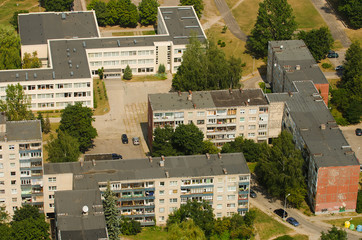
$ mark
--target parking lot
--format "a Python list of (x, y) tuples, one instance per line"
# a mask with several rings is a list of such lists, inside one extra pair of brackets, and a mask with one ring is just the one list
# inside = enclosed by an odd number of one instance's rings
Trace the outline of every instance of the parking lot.
[(352, 149), (356, 154), (356, 155), (360, 162), (361, 165), (362, 163), (362, 149), (361, 151), (362, 145), (362, 136), (356, 136), (355, 131), (356, 128), (362, 128), (362, 123), (359, 124), (350, 126), (342, 127), (340, 127), (346, 139), (352, 148)]
[[(133, 82), (126, 82), (119, 79), (106, 79), (105, 81), (110, 107), (110, 112), (104, 115), (95, 117), (96, 121), (92, 125), (97, 128), (98, 136), (94, 141), (95, 147), (88, 152), (89, 154), (98, 153), (117, 153), (122, 155), (124, 159), (140, 158), (144, 157), (149, 151), (145, 138), (147, 130), (147, 96), (151, 93), (155, 93), (168, 92), (171, 88), (171, 80), (157, 81)], [(129, 144), (122, 144), (121, 137), (124, 133), (128, 135), (129, 140)], [(132, 145), (132, 137), (140, 137), (140, 145), (136, 146)]]

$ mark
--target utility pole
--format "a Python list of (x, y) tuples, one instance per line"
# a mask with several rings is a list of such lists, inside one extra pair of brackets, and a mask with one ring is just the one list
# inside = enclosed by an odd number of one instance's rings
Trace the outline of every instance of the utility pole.
[(287, 198), (290, 196), (290, 193), (286, 195), (285, 200), (283, 212), (283, 220), (285, 220), (285, 211)]

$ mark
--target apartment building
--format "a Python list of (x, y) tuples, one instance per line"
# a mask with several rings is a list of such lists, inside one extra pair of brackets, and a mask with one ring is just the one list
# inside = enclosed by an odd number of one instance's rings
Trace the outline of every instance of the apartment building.
[(43, 189), (42, 176), (43, 172), (42, 159), (42, 138), (40, 121), (36, 120), (32, 121), (7, 121), (4, 114), (0, 114), (0, 207), (4, 208), (11, 216), (15, 209), (20, 207), (25, 204), (29, 204), (37, 206), (41, 210), (43, 210)]
[(303, 40), (288, 40), (284, 41), (270, 41), (268, 44), (267, 80), (271, 85), (274, 93), (287, 92), (295, 92), (293, 81), (297, 81), (312, 80), (326, 104), (327, 106), (328, 104), (329, 84), (323, 73), (305, 44)]
[[(44, 181), (44, 189), (55, 186), (57, 190), (63, 185), (63, 181), (67, 181), (68, 190), (83, 190), (98, 189), (103, 193), (109, 180), (112, 191), (116, 194), (118, 210), (122, 216), (128, 217), (140, 222), (142, 226), (155, 225), (155, 219), (157, 225), (165, 225), (169, 214), (174, 211), (189, 200), (206, 201), (213, 207), (216, 217), (230, 216), (235, 213), (245, 214), (249, 207), (249, 197), (250, 173), (242, 153), (229, 154), (201, 155), (153, 158), (144, 159), (114, 160), (46, 164), (44, 166), (44, 179), (53, 178), (53, 182)], [(44, 210), (49, 217), (53, 212), (58, 210), (53, 208), (53, 200), (45, 196), (45, 205), (52, 206)]]
[(283, 107), (277, 103), (270, 106), (261, 89), (232, 89), (224, 90), (189, 92), (150, 94), (148, 97), (148, 139), (152, 145), (153, 132), (155, 128), (168, 125), (175, 128), (180, 124), (195, 124), (204, 134), (205, 139), (211, 140), (216, 146), (221, 147), (224, 143), (232, 141), (235, 137), (242, 136), (248, 139), (252, 139), (257, 142), (266, 141), (271, 138), (277, 137), (280, 132), (280, 120), (277, 122), (270, 118)]
[(120, 79), (127, 65), (131, 67), (134, 75), (143, 74), (156, 74), (160, 64), (164, 65), (167, 71), (175, 73), (182, 60), (182, 55), (189, 41), (189, 37), (193, 35), (202, 42), (206, 40), (206, 36), (192, 6), (176, 7), (159, 7), (158, 12), (157, 35), (114, 37), (101, 37), (99, 31), (94, 11), (57, 13), (53, 12), (19, 14), (19, 32), (21, 40), (21, 47), (22, 55), (36, 51), (43, 64), (43, 69), (21, 69), (0, 71), (0, 99), (5, 99), (6, 95), (5, 91), (8, 85), (20, 83), (23, 87), (25, 92), (31, 99), (31, 110), (45, 110), (64, 109), (67, 105), (79, 102), (88, 107), (93, 107), (93, 77), (97, 76), (98, 70), (103, 67), (105, 78), (116, 78)]

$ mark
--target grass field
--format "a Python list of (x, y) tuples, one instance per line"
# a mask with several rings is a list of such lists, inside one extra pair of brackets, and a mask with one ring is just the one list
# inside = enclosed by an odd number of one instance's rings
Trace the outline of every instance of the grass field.
[(270, 239), (275, 236), (281, 235), (282, 234), (286, 234), (291, 233), (292, 229), (287, 227), (284, 225), (280, 223), (268, 215), (264, 213), (260, 210), (256, 208), (251, 208), (256, 211), (257, 215), (254, 223), (254, 227), (256, 228), (257, 233), (258, 233), (261, 240), (266, 240)]
[(146, 31), (142, 31), (142, 35), (155, 35), (156, 34), (155, 30), (150, 30)]
[[(333, 220), (323, 221), (332, 225), (334, 225), (339, 228), (344, 226), (345, 221), (349, 221), (351, 218), (345, 218), (341, 219)], [(352, 220), (351, 219), (350, 223), (355, 225), (355, 229), (357, 225), (362, 225), (362, 217), (352, 217)]]
[(250, 172), (250, 173), (254, 173), (255, 169), (255, 168), (257, 164), (256, 162), (248, 162), (247, 164), (249, 168)]
[(143, 228), (141, 233), (140, 233), (135, 236), (122, 236), (122, 239), (129, 240), (155, 240), (153, 239), (162, 240), (167, 240), (167, 235), (168, 233), (160, 228), (159, 228), (145, 227), (147, 228)]
[(110, 109), (107, 95), (106, 94), (106, 89), (104, 88), (105, 86), (101, 80), (97, 78), (96, 77), (93, 81), (94, 96), (96, 103), (97, 106), (94, 111), (94, 115), (102, 115), (108, 112), (109, 112)]
[(1, 0), (0, 3), (0, 26), (12, 26), (9, 22), (15, 12), (21, 10), (28, 10), (29, 12), (40, 11), (44, 11), (43, 9), (38, 7), (39, 0)]
[(122, 81), (129, 82), (137, 82), (154, 81), (161, 81), (167, 79), (167, 76), (150, 75), (134, 75), (131, 80), (124, 80)]
[(349, 29), (345, 29), (345, 31), (347, 35), (350, 39), (353, 43), (353, 41), (358, 41), (356, 40), (362, 41), (362, 28), (357, 30)]
[(134, 34), (134, 32), (112, 32), (112, 36), (133, 36)]

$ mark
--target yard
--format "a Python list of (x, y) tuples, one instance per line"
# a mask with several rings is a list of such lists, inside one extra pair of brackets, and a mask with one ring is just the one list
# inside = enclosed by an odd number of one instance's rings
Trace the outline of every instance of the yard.
[(362, 217), (351, 217), (349, 218), (345, 218), (333, 220), (323, 221), (332, 225), (334, 225), (339, 228), (343, 228), (344, 226), (345, 221), (350, 221), (350, 223), (354, 225), (356, 229), (357, 225), (362, 225)]
[(30, 12), (35, 12), (44, 11), (44, 9), (40, 8), (39, 7), (39, 1), (37, 0), (2, 0), (0, 4), (0, 26), (8, 26), (12, 25), (9, 22), (15, 12), (21, 10), (27, 10)]
[(98, 78), (94, 78), (93, 80), (93, 84), (94, 102), (94, 115), (102, 115), (107, 113), (110, 109), (109, 105), (108, 98), (104, 82)]

